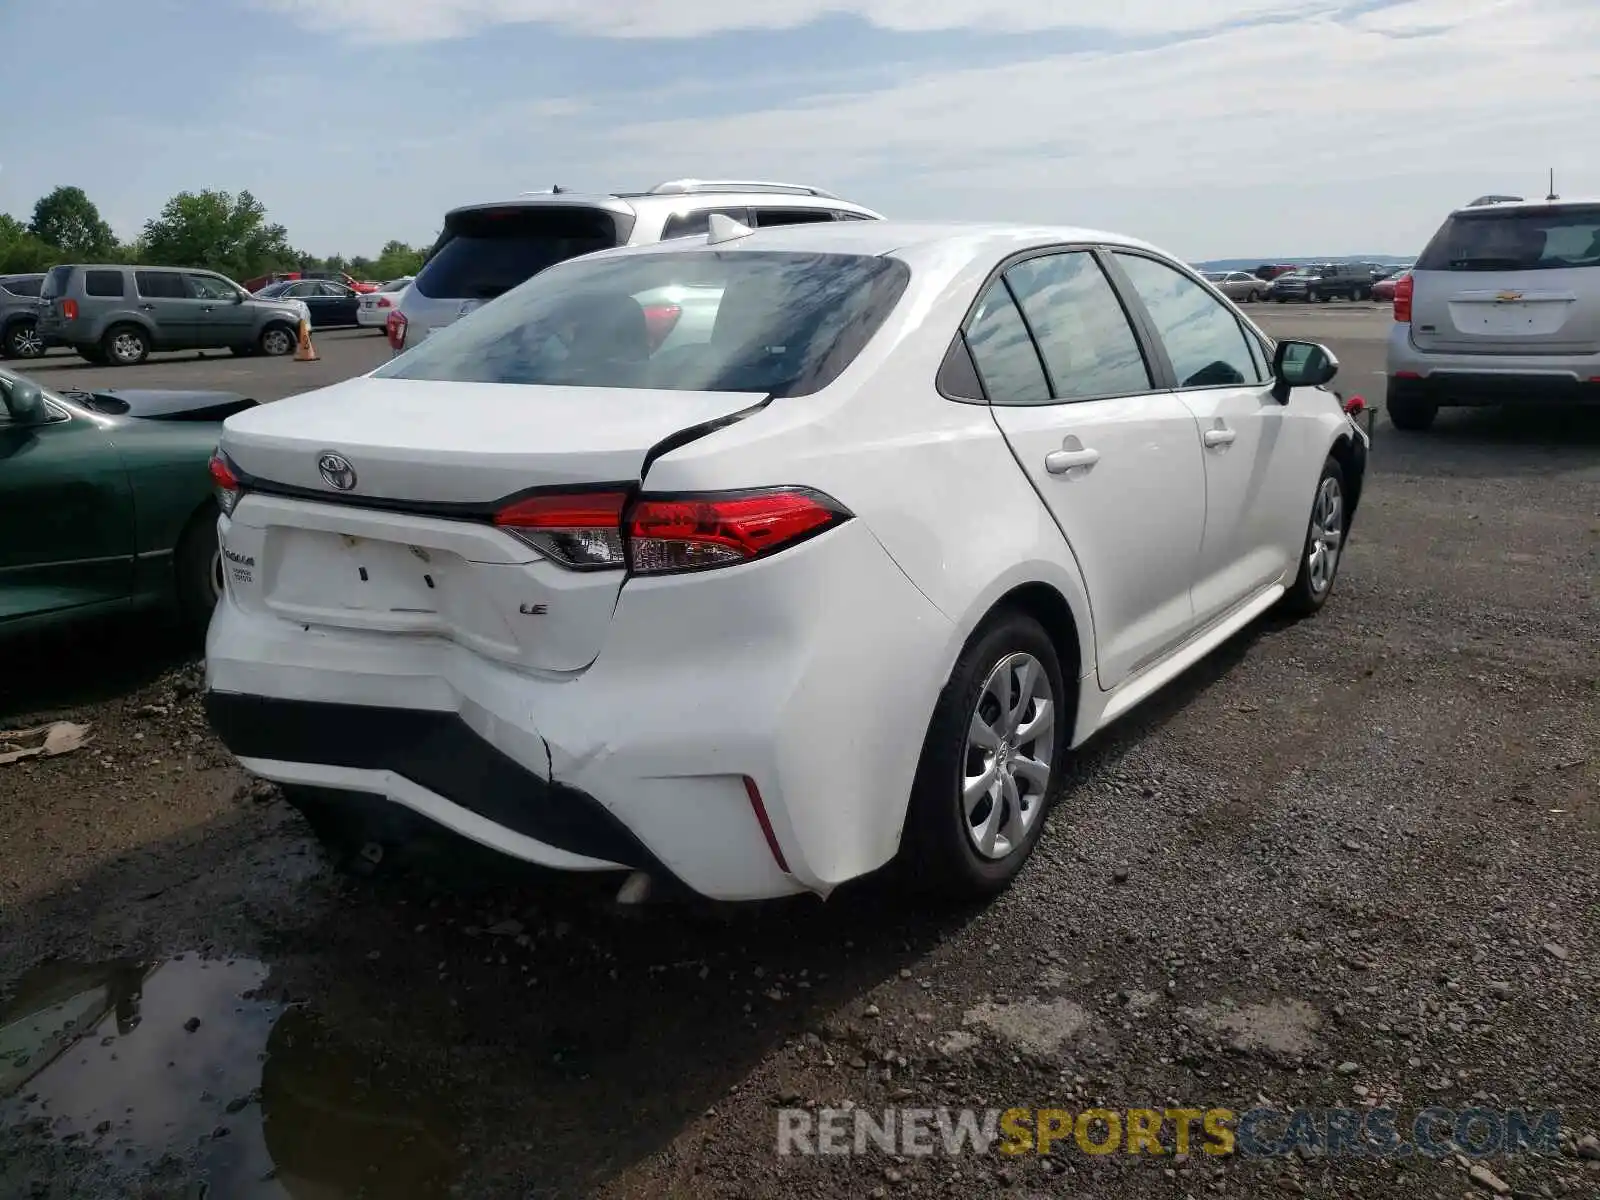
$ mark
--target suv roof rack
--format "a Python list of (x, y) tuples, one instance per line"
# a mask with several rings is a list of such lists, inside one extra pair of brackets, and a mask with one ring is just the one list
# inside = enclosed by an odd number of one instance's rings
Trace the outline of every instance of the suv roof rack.
[(647, 195), (680, 195), (725, 192), (768, 192), (781, 194), (804, 195), (834, 200), (841, 199), (834, 193), (814, 186), (769, 181), (680, 179), (663, 182), (649, 189)]

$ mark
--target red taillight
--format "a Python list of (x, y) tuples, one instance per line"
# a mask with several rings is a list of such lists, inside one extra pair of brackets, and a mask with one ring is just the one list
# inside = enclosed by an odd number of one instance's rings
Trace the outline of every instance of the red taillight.
[(233, 465), (220, 450), (215, 450), (208, 464), (218, 504), (224, 514), (231, 515), (242, 493), (241, 485)]
[(653, 352), (660, 347), (675, 327), (682, 314), (681, 306), (674, 304), (644, 306), (643, 312), (646, 320), (650, 350)]
[(375, 306), (379, 308), (387, 309), (392, 307), (392, 301), (386, 296), (382, 296), (377, 299)]
[(1411, 276), (1405, 276), (1397, 281), (1394, 288), (1393, 313), (1395, 322), (1410, 323), (1412, 317), (1412, 308), (1414, 281)]
[(802, 488), (684, 498), (641, 497), (629, 512), (627, 522), (631, 569), (636, 573), (668, 573), (720, 566), (753, 559), (839, 523), (850, 514), (829, 498)]
[(79, 306), (75, 300), (69, 298), (62, 301), (62, 316), (68, 320), (76, 320), (79, 314)]
[(397, 352), (403, 350), (406, 342), (408, 322), (403, 313), (397, 310), (387, 316), (385, 327), (387, 339), (393, 350)]
[(536, 494), (513, 502), (496, 513), (493, 522), (561, 564), (576, 569), (616, 568), (626, 565), (622, 533), (622, 512), (627, 499), (625, 492), (594, 492), (590, 493)]
[(666, 574), (732, 565), (767, 555), (848, 519), (851, 514), (830, 497), (800, 487), (749, 492), (719, 493), (682, 497), (641, 496), (629, 507), (626, 493), (611, 491), (531, 495), (512, 502), (495, 514), (494, 523), (559, 563), (577, 569), (629, 568), (634, 574)]

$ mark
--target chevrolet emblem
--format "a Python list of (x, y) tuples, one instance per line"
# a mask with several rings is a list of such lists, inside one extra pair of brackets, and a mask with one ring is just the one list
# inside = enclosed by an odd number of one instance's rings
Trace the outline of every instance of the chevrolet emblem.
[(1516, 291), (1502, 291), (1497, 294), (1496, 299), (1497, 302), (1513, 302), (1523, 299), (1523, 293)]

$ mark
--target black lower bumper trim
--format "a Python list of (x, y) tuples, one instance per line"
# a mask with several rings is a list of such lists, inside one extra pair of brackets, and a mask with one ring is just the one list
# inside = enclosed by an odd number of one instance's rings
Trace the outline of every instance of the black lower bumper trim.
[(1485, 406), (1519, 402), (1532, 403), (1600, 403), (1600, 383), (1578, 380), (1568, 376), (1483, 374), (1436, 371), (1427, 376), (1418, 378), (1391, 376), (1387, 384), (1390, 393), (1435, 403), (1441, 406)]
[(212, 691), (205, 696), (207, 716), (223, 742), (235, 756), (360, 769), (389, 770), (508, 830), (568, 852), (666, 876), (658, 860), (620, 820), (589, 794), (528, 770), (477, 735), (455, 713), (279, 699)]

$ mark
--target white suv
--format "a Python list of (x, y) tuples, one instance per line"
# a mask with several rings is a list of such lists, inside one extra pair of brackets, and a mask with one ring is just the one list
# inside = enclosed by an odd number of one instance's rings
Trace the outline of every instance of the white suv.
[[(594, 254), (556, 266), (366, 376), (228, 418), (214, 463), (227, 582), (207, 636), (208, 715), (246, 768), (279, 783), (330, 840), (373, 852), (386, 838), (358, 833), (337, 814), (420, 817), (525, 860), (575, 871), (636, 870), (723, 900), (829, 890), (904, 853), (924, 884), (980, 895), (1006, 885), (1030, 855), (1065, 777), (1065, 755), (1274, 606), (1314, 613), (1329, 597), (1362, 487), (1368, 439), (1325, 385), (1338, 365), (1322, 346), (1268, 338), (1191, 270), (1140, 241), (1087, 230), (858, 222), (748, 231), (714, 217), (709, 235)], [(692, 338), (656, 343), (644, 312), (649, 297), (692, 289), (715, 310)]]
[[(448, 212), (435, 249), (385, 324), (391, 346), (397, 353), (550, 266), (576, 256), (600, 250), (707, 234), (709, 217), (718, 213), (753, 228), (805, 223), (882, 219), (879, 214), (815, 186), (757, 181), (714, 181), (685, 179), (662, 183), (646, 192), (624, 192), (601, 196), (578, 195), (558, 189), (509, 201), (466, 206)], [(648, 314), (653, 324), (667, 324), (674, 320), (670, 306)]]
[(1397, 283), (1387, 360), (1387, 408), (1393, 425), (1403, 430), (1423, 430), (1431, 425), (1440, 407), (1531, 401), (1600, 400), (1600, 200), (1503, 202), (1487, 197), (1451, 214), (1427, 246), (1412, 272)]

